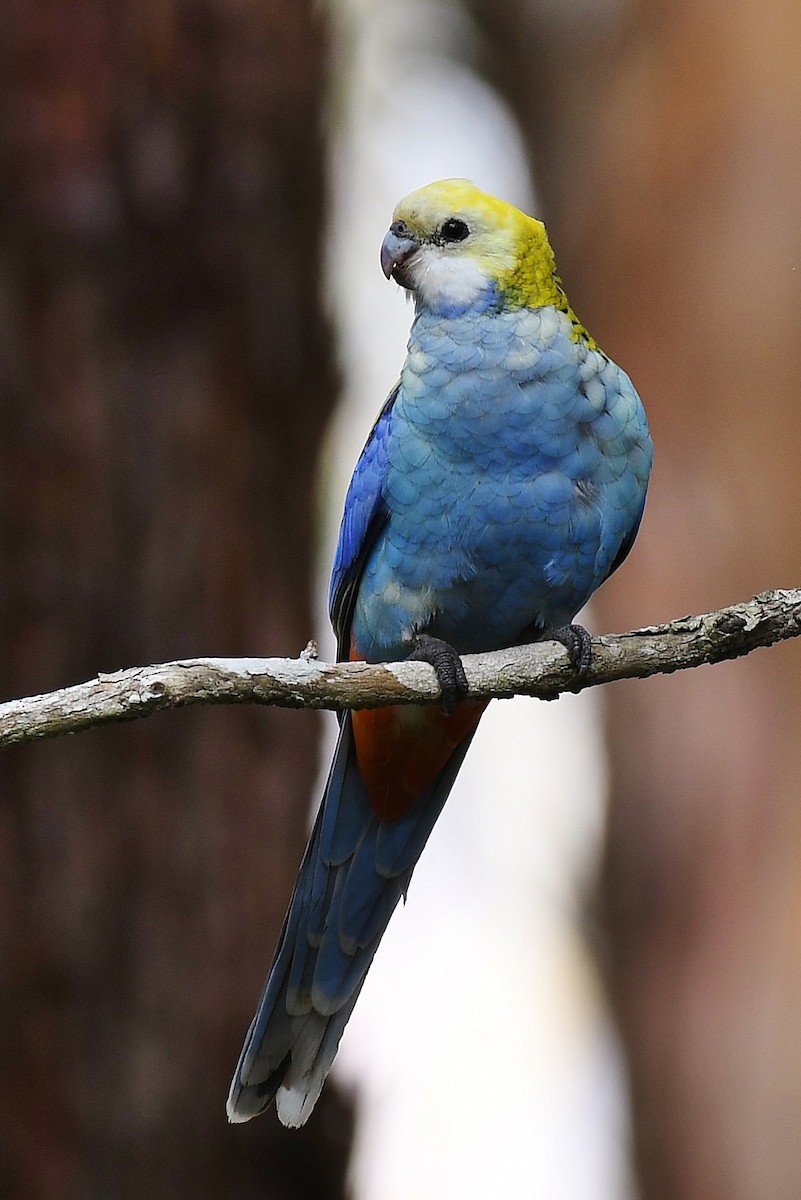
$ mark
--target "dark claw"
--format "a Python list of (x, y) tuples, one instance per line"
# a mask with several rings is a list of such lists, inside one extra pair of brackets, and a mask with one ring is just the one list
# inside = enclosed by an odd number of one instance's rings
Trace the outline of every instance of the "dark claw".
[(569, 624), (546, 630), (543, 635), (543, 639), (556, 640), (565, 647), (571, 664), (576, 671), (579, 678), (585, 676), (591, 663), (592, 651), (590, 635), (582, 625), (576, 624)]
[(441, 689), (442, 708), (448, 716), (452, 713), (457, 703), (466, 697), (468, 690), (468, 684), (460, 656), (450, 644), (438, 638), (425, 634), (419, 634), (414, 637), (413, 648), (408, 657), (411, 660), (429, 663), (434, 669)]

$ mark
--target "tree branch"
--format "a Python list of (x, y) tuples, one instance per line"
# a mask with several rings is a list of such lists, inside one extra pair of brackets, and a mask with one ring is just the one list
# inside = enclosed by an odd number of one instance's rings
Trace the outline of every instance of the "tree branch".
[[(0, 704), (0, 747), (75, 732), (106, 723), (141, 718), (158, 711), (195, 704), (254, 703), (293, 707), (336, 709), (437, 702), (439, 691), (432, 667), (418, 662), (372, 665), (361, 663), (330, 664), (317, 660), (312, 643), (298, 659), (194, 659), (123, 670), (47, 694)], [(476, 699), (526, 694), (550, 701), (565, 691), (578, 690), (627, 678), (643, 678), (734, 658), (801, 634), (801, 588), (764, 592), (748, 602), (624, 634), (593, 638), (591, 667), (578, 686), (564, 648), (548, 641), (464, 658), (470, 696)]]

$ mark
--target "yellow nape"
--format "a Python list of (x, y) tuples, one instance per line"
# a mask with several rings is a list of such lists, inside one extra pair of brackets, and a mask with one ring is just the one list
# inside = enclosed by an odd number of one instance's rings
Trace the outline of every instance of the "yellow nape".
[(470, 232), (465, 240), (443, 247), (443, 253), (472, 260), (486, 276), (496, 283), (503, 309), (538, 308), (552, 305), (566, 314), (573, 324), (575, 338), (593, 342), (572, 310), (555, 269), (554, 257), (544, 224), (508, 203), (481, 191), (469, 179), (451, 178), (431, 183), (407, 195), (396, 207), (392, 218), (405, 221), (414, 236), (424, 243), (437, 243), (438, 234), (447, 220), (455, 218), (466, 223)]

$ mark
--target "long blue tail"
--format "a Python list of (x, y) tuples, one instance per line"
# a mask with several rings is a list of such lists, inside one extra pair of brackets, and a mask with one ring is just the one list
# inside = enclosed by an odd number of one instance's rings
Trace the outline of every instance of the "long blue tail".
[(317, 1100), (370, 965), (394, 909), (408, 887), (412, 872), (450, 791), (472, 737), (465, 737), (432, 785), (404, 815), (386, 823), (374, 815), (356, 765), (350, 715), (346, 713), (322, 801), (299, 872), (271, 969), (234, 1073), (227, 1105), (229, 1121), (243, 1123), (264, 1110), (275, 1097), (279, 1119), (287, 1126), (303, 1125)]

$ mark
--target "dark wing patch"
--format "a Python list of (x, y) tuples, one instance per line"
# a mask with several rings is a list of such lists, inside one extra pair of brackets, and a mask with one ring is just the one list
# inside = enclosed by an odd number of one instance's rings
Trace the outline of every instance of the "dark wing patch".
[(644, 497), (643, 499), (643, 506), (641, 507), (635, 523), (624, 538), (618, 551), (611, 565), (606, 580), (620, 567), (627, 557), (633, 546), (637, 536), (641, 522), (644, 509)]

